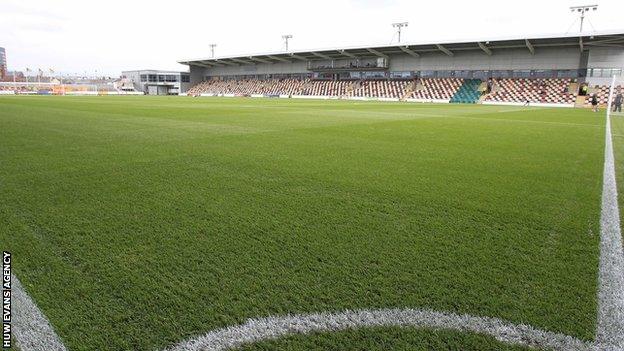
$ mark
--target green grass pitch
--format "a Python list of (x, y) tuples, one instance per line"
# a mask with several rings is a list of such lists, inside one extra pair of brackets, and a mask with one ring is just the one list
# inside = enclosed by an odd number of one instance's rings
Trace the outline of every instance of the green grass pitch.
[[(585, 110), (311, 100), (159, 97), (0, 97), (0, 246), (13, 252), (14, 271), (70, 350), (156, 350), (214, 329), (243, 322), (252, 317), (363, 308), (410, 307), (494, 317), (592, 341), (595, 332), (600, 202), (604, 145), (604, 117)], [(245, 346), (244, 350), (373, 349), (519, 350), (480, 335), (438, 331), (382, 328), (292, 337)], [(614, 125), (616, 152), (624, 149), (616, 134), (624, 128), (618, 120)]]

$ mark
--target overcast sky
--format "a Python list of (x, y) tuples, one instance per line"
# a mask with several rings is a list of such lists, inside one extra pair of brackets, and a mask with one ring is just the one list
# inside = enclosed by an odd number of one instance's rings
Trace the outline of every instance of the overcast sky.
[(68, 0), (0, 0), (0, 47), (6, 47), (9, 69), (42, 68), (68, 73), (96, 72), (118, 77), (122, 70), (140, 69), (144, 68), (182, 70), (188, 68), (175, 62), (182, 59), (210, 56), (209, 43), (217, 43), (216, 56), (283, 50), (281, 34), (293, 34), (290, 50), (374, 44), (389, 44), (397, 40), (391, 22), (408, 21), (410, 26), (404, 30), (402, 42), (483, 38), (574, 32), (578, 32), (577, 14), (570, 13), (568, 6), (599, 3), (598, 11), (589, 13), (585, 31), (624, 29), (624, 0), (536, 0), (514, 1), (492, 0), (467, 1), (449, 0), (422, 1), (414, 0), (315, 0), (303, 1), (287, 0), (225, 1), (157, 0), (108, 0), (102, 1)]

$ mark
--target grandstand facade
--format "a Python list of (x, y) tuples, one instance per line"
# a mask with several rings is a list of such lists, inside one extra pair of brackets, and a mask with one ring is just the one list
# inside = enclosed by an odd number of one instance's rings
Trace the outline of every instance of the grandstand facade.
[(381, 46), (334, 48), (308, 51), (282, 52), (209, 58), (178, 61), (189, 66), (191, 87), (187, 92), (193, 95), (236, 95), (341, 98), (474, 103), (547, 104), (567, 106), (584, 105), (587, 97), (578, 95), (584, 84), (589, 86), (589, 94), (601, 94), (599, 98), (606, 101), (603, 90), (613, 75), (621, 78), (624, 67), (624, 31), (595, 33), (587, 36), (569, 35), (448, 42), (429, 42)]

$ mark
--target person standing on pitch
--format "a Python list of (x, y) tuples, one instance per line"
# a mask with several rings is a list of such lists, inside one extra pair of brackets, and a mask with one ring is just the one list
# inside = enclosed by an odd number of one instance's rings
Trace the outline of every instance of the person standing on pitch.
[(592, 111), (594, 112), (598, 112), (598, 99), (596, 94), (595, 93), (591, 96), (591, 100), (590, 100), (592, 107)]
[(614, 103), (613, 112), (622, 112), (622, 108), (623, 96), (621, 90), (618, 90), (618, 91), (614, 99)]

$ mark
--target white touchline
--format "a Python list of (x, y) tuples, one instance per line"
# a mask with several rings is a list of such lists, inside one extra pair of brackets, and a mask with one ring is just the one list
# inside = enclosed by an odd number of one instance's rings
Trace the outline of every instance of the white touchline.
[(604, 164), (601, 220), (600, 258), (599, 275), (598, 310), (596, 341), (596, 350), (624, 351), (624, 257), (619, 212), (611, 129), (610, 113), (611, 97), (607, 109), (605, 140), (605, 159)]
[(12, 290), (13, 318), (12, 326), (17, 345), (21, 351), (66, 351), (65, 347), (60, 339), (51, 326), (48, 320), (39, 309), (31, 298), (26, 292), (19, 281), (16, 276), (12, 275)]

